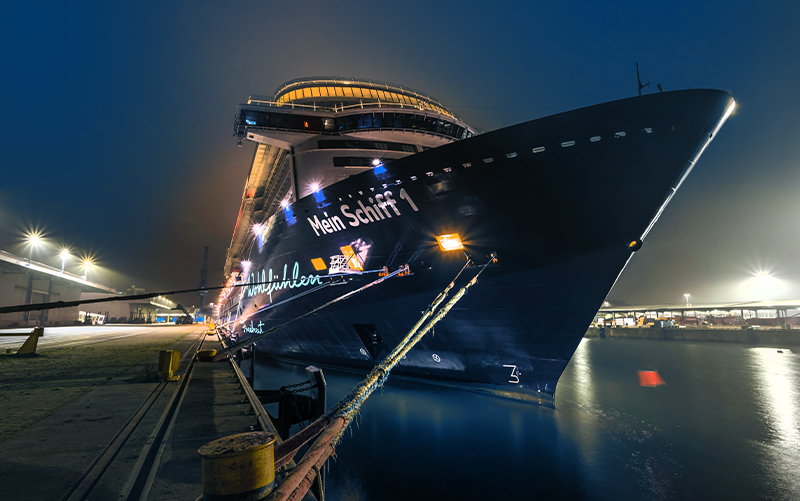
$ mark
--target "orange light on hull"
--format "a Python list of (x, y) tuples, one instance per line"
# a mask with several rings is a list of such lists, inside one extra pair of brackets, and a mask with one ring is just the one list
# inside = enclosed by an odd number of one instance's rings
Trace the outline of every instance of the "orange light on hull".
[(439, 245), (442, 250), (445, 251), (459, 250), (464, 248), (461, 240), (459, 234), (448, 234), (442, 235), (436, 237)]

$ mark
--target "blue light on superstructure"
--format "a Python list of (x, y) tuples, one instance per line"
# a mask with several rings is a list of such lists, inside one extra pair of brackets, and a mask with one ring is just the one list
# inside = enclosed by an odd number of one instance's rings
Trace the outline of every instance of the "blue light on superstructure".
[(288, 226), (290, 226), (296, 223), (297, 221), (288, 205), (284, 209), (285, 218)]

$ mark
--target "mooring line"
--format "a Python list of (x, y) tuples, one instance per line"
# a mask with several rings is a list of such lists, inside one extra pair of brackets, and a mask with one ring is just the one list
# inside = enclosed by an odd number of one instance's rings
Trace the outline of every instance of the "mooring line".
[[(447, 303), (439, 312), (434, 315), (435, 306), (441, 303), (449, 290), (453, 287), (454, 282), (450, 283), (423, 315), (423, 319), (415, 325), (397, 347), (360, 383), (321, 419), (326, 419), (331, 421), (309, 448), (294, 470), (286, 477), (267, 499), (271, 501), (285, 501), (302, 499), (319, 471), (332, 453), (335, 447), (341, 440), (342, 435), (353, 420), (363, 403), (375, 389), (383, 385), (387, 379), (390, 372), (433, 326), (440, 321), (477, 281), (488, 265), (496, 260), (496, 255), (492, 254), (489, 262), (464, 286)], [(320, 420), (308, 427), (320, 427)], [(418, 327), (428, 318), (427, 322), (423, 328)]]
[(243, 348), (248, 346), (289, 325), (309, 316), (313, 315), (327, 307), (361, 292), (373, 286), (381, 283), (400, 274), (408, 271), (407, 266), (403, 266), (385, 276), (380, 277), (376, 280), (336, 298), (308, 312), (277, 326), (271, 328), (263, 332), (233, 344), (227, 348), (223, 350), (223, 354), (228, 355)]

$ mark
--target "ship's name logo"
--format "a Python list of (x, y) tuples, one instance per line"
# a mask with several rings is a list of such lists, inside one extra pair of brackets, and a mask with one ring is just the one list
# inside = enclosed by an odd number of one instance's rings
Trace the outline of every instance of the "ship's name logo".
[(311, 274), (302, 277), (299, 273), (299, 263), (295, 262), (293, 266), (291, 278), (287, 277), (288, 265), (284, 265), (282, 278), (280, 279), (277, 271), (262, 269), (259, 275), (258, 271), (249, 275), (246, 282), (256, 284), (244, 287), (247, 297), (265, 293), (268, 294), (270, 303), (272, 300), (272, 293), (276, 291), (321, 284), (320, 276)]
[(262, 330), (263, 324), (260, 320), (258, 326), (254, 326), (252, 319), (249, 326), (245, 325), (243, 328), (244, 332), (248, 334), (262, 334), (263, 332)]
[[(343, 204), (338, 207), (345, 220), (337, 215), (320, 219), (317, 215), (307, 220), (317, 236), (347, 229), (345, 222), (351, 227), (355, 227), (389, 219), (395, 216), (400, 216), (401, 212), (391, 191), (387, 190), (383, 194), (379, 193), (367, 198), (367, 204), (360, 200), (355, 204)], [(400, 190), (400, 198), (406, 200), (414, 211), (419, 210), (404, 189)]]

